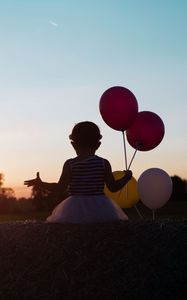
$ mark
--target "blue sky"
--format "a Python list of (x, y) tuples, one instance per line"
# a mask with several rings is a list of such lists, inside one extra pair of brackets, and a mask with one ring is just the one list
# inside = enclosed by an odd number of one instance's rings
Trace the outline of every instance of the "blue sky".
[[(164, 139), (158, 147), (150, 151), (137, 153), (132, 166), (136, 180), (144, 170), (150, 167), (161, 167), (171, 176), (175, 174), (186, 179), (187, 141), (186, 137), (187, 89), (187, 1), (170, 1), (127, 0), (119, 1), (89, 1), (37, 0), (27, 1), (0, 1), (0, 109), (0, 125), (1, 145), (0, 149), (1, 165), (0, 171), (5, 174), (5, 185), (14, 188), (19, 196), (25, 192), (23, 184), (24, 180), (35, 176), (36, 171), (40, 171), (43, 180), (50, 181), (58, 181), (64, 160), (75, 155), (69, 143), (68, 136), (74, 123), (84, 120), (90, 120), (98, 123), (103, 135), (103, 141), (98, 153), (110, 160), (114, 170), (120, 170), (125, 168), (121, 133), (113, 130), (104, 123), (99, 112), (99, 100), (103, 92), (111, 86), (119, 85), (129, 88), (136, 96), (139, 106), (139, 111), (148, 110), (156, 113), (163, 119), (166, 129)], [(130, 159), (134, 151), (128, 144), (127, 152)]]

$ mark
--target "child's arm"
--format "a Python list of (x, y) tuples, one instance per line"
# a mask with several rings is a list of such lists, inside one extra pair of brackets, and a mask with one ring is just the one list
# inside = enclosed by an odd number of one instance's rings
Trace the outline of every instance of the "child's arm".
[(71, 172), (70, 171), (70, 167), (68, 163), (66, 161), (63, 167), (62, 173), (58, 182), (59, 183), (52, 183), (44, 182), (40, 179), (39, 172), (37, 172), (37, 175), (35, 179), (27, 180), (23, 183), (29, 187), (32, 186), (38, 186), (38, 188), (40, 188), (44, 190), (52, 191), (53, 192), (64, 191), (64, 192), (66, 191), (70, 181)]
[(132, 177), (132, 171), (129, 170), (125, 171), (124, 175), (121, 179), (117, 180), (116, 181), (113, 175), (110, 163), (106, 160), (105, 161), (105, 182), (108, 188), (111, 192), (115, 192), (121, 189)]

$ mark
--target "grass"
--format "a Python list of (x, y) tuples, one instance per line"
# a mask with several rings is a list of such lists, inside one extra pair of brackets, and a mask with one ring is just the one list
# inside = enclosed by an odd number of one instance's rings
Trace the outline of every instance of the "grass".
[[(155, 212), (155, 215), (156, 219), (176, 219), (180, 220), (187, 219), (187, 201), (181, 201), (176, 202), (169, 202), (164, 206)], [(0, 222), (15, 221), (31, 220), (36, 221), (45, 221), (48, 216), (49, 216), (50, 212), (44, 212), (33, 212), (29, 213), (11, 214), (0, 214)], [(143, 204), (139, 203), (138, 202), (137, 207), (137, 208), (140, 213), (143, 217), (143, 219), (151, 219), (153, 218), (152, 211), (144, 206)], [(139, 220), (140, 218), (135, 208), (133, 207), (134, 208), (125, 209), (125, 211), (130, 219), (133, 220)]]
[(186, 277), (187, 273), (187, 222), (176, 220), (129, 220), (129, 221), (98, 224), (51, 224), (43, 222), (24, 221), (12, 222), (5, 222), (0, 224), (0, 299), (5, 300), (57, 300), (63, 299), (67, 300), (100, 299), (119, 299), (132, 300), (141, 299), (164, 300), (182, 300), (187, 299)]
[(126, 210), (130, 220), (122, 222), (111, 222), (99, 224), (52, 224), (44, 222), (51, 212), (35, 212), (27, 214), (0, 215), (0, 300), (39, 300), (43, 299), (50, 300), (117, 299), (135, 300), (140, 299), (165, 300), (182, 300), (187, 299), (187, 289), (186, 285), (187, 271), (187, 202), (171, 202), (156, 212), (156, 218), (153, 222), (151, 211), (140, 203), (136, 206), (144, 217), (141, 221), (134, 207)]
[(51, 212), (47, 212), (43, 211), (45, 212), (32, 212), (28, 213), (10, 214), (0, 214), (0, 222), (18, 221), (30, 220), (35, 221), (45, 221), (47, 217), (50, 213)]
[[(180, 220), (187, 219), (187, 201), (178, 201), (174, 202), (171, 201), (161, 208), (155, 211), (155, 218), (158, 219), (175, 219)], [(153, 214), (151, 210), (147, 208), (140, 202), (137, 205), (137, 207), (139, 211), (142, 215), (144, 219), (151, 219), (153, 218)], [(134, 207), (129, 209), (126, 209), (127, 215), (128, 215), (130, 219), (139, 219), (139, 217)]]

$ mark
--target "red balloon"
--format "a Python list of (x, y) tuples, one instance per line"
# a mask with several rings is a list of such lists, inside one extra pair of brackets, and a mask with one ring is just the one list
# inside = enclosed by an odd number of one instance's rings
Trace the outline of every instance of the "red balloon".
[(100, 113), (103, 119), (107, 125), (116, 130), (124, 131), (132, 125), (137, 115), (138, 111), (138, 104), (136, 99), (134, 95), (131, 91), (126, 88), (119, 86), (115, 86), (106, 90), (101, 97), (99, 105)]
[(147, 151), (152, 149), (156, 147), (162, 140), (164, 136), (165, 130), (164, 124), (161, 118), (156, 114), (152, 112), (148, 111), (142, 111), (137, 114), (137, 118), (133, 124), (126, 132), (127, 139), (129, 143), (132, 147), (141, 151)]

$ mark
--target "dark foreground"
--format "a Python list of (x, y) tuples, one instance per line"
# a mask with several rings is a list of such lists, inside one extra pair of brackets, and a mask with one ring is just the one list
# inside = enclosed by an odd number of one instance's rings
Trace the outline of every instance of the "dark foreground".
[(41, 300), (52, 299), (122, 299), (126, 300), (131, 299), (165, 300), (187, 299), (187, 221), (176, 221), (159, 220), (155, 221), (129, 221), (116, 223), (83, 225), (53, 224), (47, 224), (43, 222), (13, 222), (0, 224), (0, 299), (7, 300), (16, 299), (20, 300), (25, 299)]

